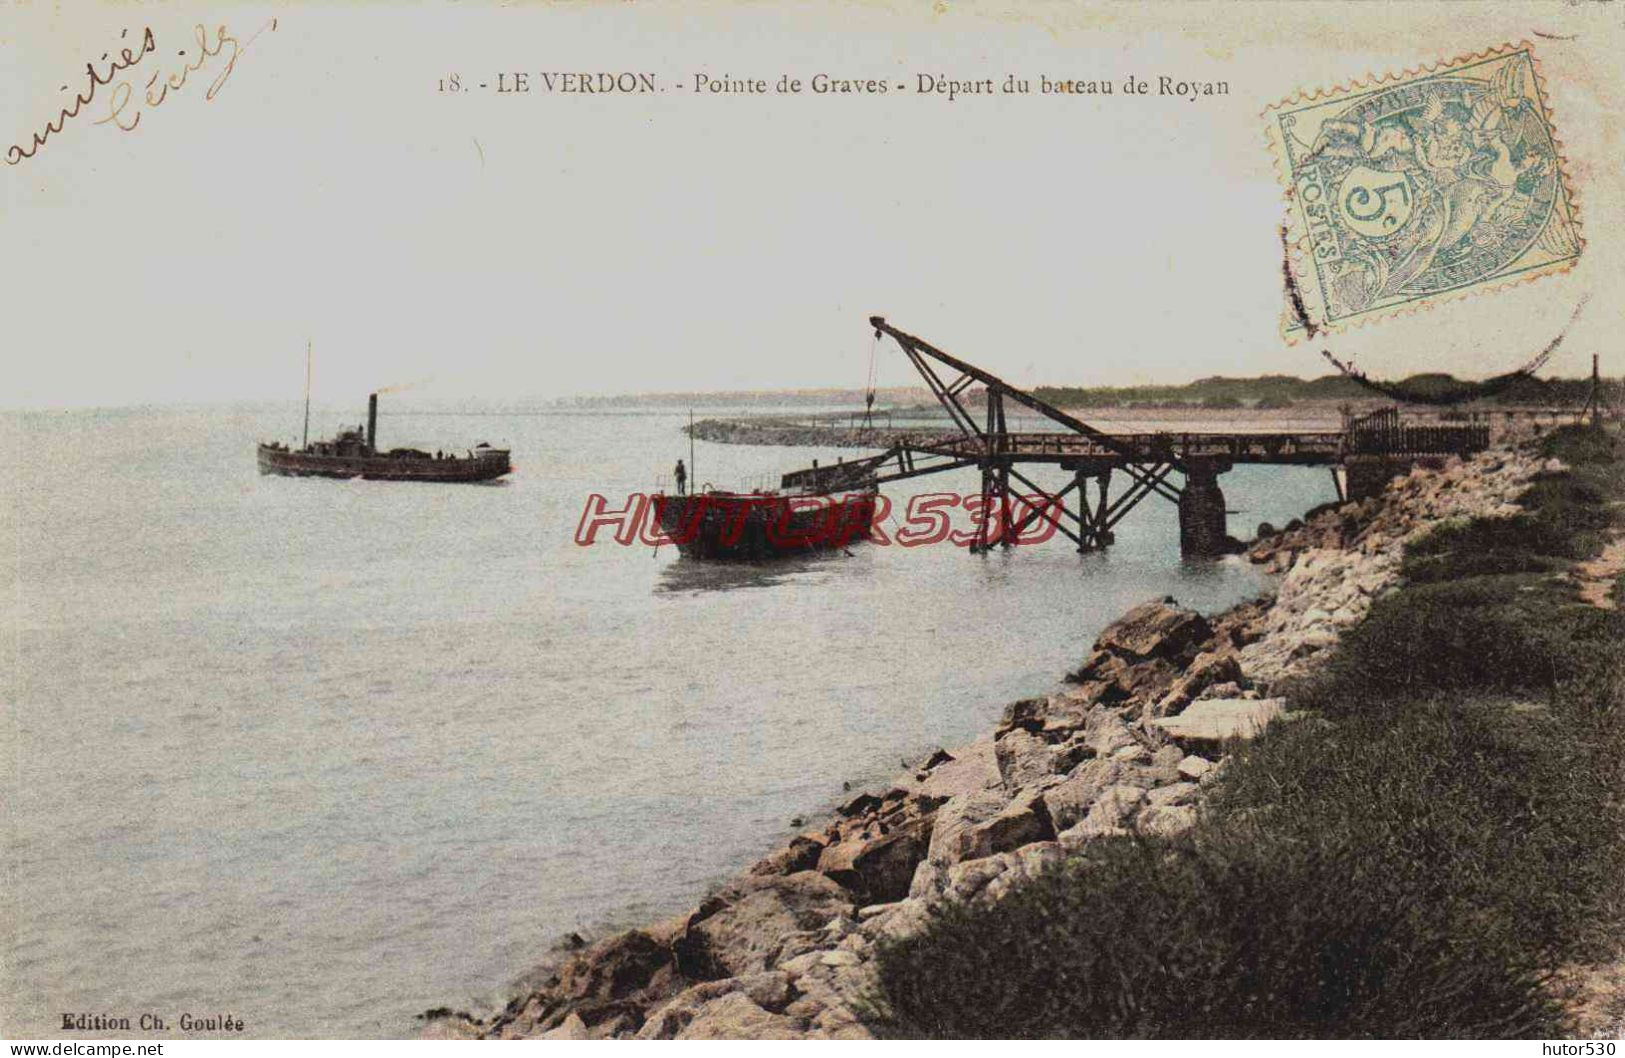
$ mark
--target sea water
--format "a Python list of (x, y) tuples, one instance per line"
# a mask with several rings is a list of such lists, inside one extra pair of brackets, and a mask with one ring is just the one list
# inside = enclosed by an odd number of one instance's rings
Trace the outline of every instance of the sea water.
[[(260, 477), (253, 442), (297, 437), (298, 409), (256, 407), (4, 413), (5, 528), (16, 552), (4, 571), (12, 678), (5, 710), (5, 888), (0, 1033), (58, 1037), (63, 1013), (163, 1018), (172, 1035), (181, 1016), (241, 1018), (245, 1037), (388, 1037), (412, 1034), (424, 1008), (495, 1005), (563, 932), (591, 933), (679, 912), (852, 788), (885, 781), (927, 752), (984, 734), (1007, 701), (1051, 689), (1107, 622), (1135, 603), (1165, 595), (1210, 612), (1259, 592), (1264, 578), (1241, 559), (1182, 563), (1173, 505), (1153, 496), (1126, 517), (1108, 551), (1080, 556), (1065, 539), (980, 556), (953, 546), (875, 547), (761, 566), (699, 565), (666, 548), (574, 542), (587, 497), (651, 491), (689, 451), (681, 412), (633, 408), (432, 414), (396, 399), (379, 421), (385, 444), (463, 450), (482, 440), (512, 447), (515, 473), (492, 487)], [(1240, 467), (1222, 478), (1237, 536), (1266, 520), (1280, 524), (1334, 495), (1325, 470)], [(730, 486), (855, 452), (699, 444), (690, 482)], [(977, 490), (973, 470), (887, 486), (899, 519), (914, 493)], [(316, 418), (331, 433), (337, 409)]]

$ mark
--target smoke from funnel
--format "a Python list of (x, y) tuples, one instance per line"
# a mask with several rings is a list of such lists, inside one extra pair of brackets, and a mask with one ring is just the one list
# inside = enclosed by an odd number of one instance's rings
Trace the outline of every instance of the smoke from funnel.
[(423, 385), (433, 380), (434, 376), (425, 376), (425, 377), (407, 382), (380, 387), (376, 392), (380, 394), (389, 394), (401, 392)]

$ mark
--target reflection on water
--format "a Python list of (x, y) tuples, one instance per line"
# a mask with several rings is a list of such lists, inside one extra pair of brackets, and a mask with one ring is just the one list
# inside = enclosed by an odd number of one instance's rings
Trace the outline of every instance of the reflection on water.
[(857, 555), (849, 549), (841, 551), (821, 551), (757, 561), (710, 561), (681, 556), (662, 569), (655, 592), (705, 592), (770, 587), (810, 572), (828, 571), (833, 563), (849, 563)]

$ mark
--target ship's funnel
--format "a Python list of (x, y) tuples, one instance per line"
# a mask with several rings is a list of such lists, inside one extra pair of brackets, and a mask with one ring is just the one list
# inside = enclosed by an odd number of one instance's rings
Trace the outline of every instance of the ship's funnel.
[(366, 442), (368, 450), (375, 452), (377, 448), (376, 431), (377, 421), (378, 393), (374, 393), (369, 396), (368, 418), (367, 425)]

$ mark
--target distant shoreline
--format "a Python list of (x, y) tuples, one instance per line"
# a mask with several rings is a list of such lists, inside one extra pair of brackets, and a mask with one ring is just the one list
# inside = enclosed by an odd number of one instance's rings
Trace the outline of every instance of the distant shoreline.
[[(1388, 399), (1340, 373), (1308, 379), (1283, 375), (1236, 377), (1215, 376), (1186, 382), (1094, 387), (1064, 384), (1035, 384), (1028, 391), (1045, 402), (1075, 410), (1146, 408), (1239, 409), (1276, 410), (1302, 405), (1383, 402)], [(761, 406), (847, 406), (862, 413), (869, 391), (846, 387), (818, 387), (800, 389), (631, 393), (558, 398), (556, 406), (584, 408), (633, 404), (682, 408)], [(1583, 404), (1591, 384), (1590, 377), (1527, 378), (1483, 405)], [(935, 407), (935, 397), (923, 386), (877, 388), (874, 392), (876, 410), (906, 410), (914, 406)], [(1428, 374), (1397, 380), (1400, 385), (1441, 390), (1461, 385), (1465, 381), (1446, 374)], [(1617, 391), (1625, 379), (1604, 379), (1603, 386)], [(968, 398), (975, 402), (977, 389)]]
[[(956, 433), (951, 420), (932, 409), (874, 413), (869, 426), (857, 414), (743, 415), (696, 420), (692, 428), (694, 439), (711, 443), (883, 450), (907, 433)], [(1185, 432), (1264, 433), (1280, 431), (1334, 432), (1343, 428), (1344, 413), (1361, 414), (1387, 405), (1386, 401), (1373, 400), (1355, 404), (1345, 401), (1316, 401), (1283, 409), (1178, 407), (1066, 408), (1068, 412), (1109, 433), (1178, 433)], [(1531, 424), (1552, 425), (1570, 421), (1579, 408), (1546, 406), (1476, 408), (1462, 413), (1453, 408), (1407, 411), (1407, 420), (1419, 423), (1448, 422), (1460, 416), (1488, 420), (1494, 432), (1505, 436)], [(1022, 420), (1012, 414), (1011, 419), (1018, 427)], [(1035, 425), (1044, 422), (1033, 415)]]

